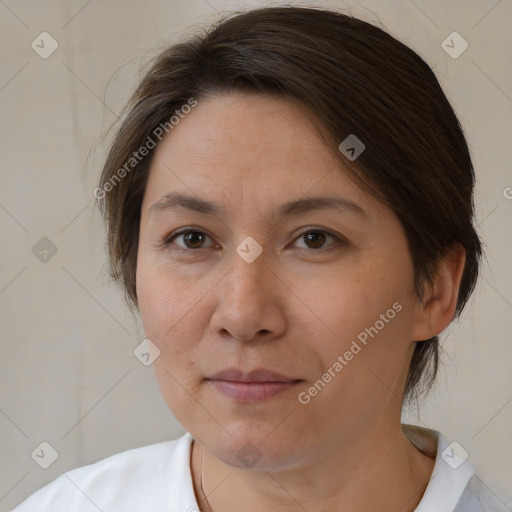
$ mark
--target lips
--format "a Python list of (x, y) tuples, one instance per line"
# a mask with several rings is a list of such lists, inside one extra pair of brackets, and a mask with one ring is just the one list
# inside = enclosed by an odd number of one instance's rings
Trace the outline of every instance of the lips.
[(301, 380), (292, 378), (267, 369), (257, 369), (247, 373), (235, 368), (230, 368), (221, 371), (207, 378), (207, 379), (216, 390), (240, 402), (248, 403), (264, 401), (276, 395), (295, 387)]
[(235, 368), (230, 368), (221, 371), (208, 378), (211, 380), (218, 380), (242, 382), (248, 383), (251, 382), (291, 382), (299, 379), (291, 378), (270, 370), (262, 369), (256, 369), (247, 373)]

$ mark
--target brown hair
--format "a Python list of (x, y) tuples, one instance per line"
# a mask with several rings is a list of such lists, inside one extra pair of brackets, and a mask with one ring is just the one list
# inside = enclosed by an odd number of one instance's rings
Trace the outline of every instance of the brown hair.
[[(466, 262), (459, 293), (456, 314), (460, 313), (475, 287), (482, 250), (480, 241), (473, 225), (473, 201), (474, 173), (469, 152), (461, 126), (430, 67), (412, 50), (378, 27), (339, 12), (309, 8), (283, 6), (257, 9), (227, 17), (201, 35), (168, 48), (157, 56), (128, 103), (131, 109), (121, 124), (106, 160), (99, 185), (102, 213), (106, 222), (109, 255), (113, 278), (121, 280), (129, 303), (137, 307), (136, 270), (141, 206), (153, 151), (141, 158), (138, 152), (152, 140), (159, 125), (171, 129), (170, 117), (193, 99), (198, 101), (212, 94), (227, 91), (244, 91), (278, 95), (298, 101), (312, 113), (333, 142), (332, 147), (358, 180), (395, 211), (404, 228), (414, 267), (416, 291), (421, 298), (424, 283), (430, 283), (441, 257), (455, 244), (460, 244), (466, 251)], [(438, 336), (428, 340), (417, 340), (411, 361), (403, 399), (410, 399), (431, 388), (437, 372), (439, 356)], [(366, 146), (356, 162), (349, 162), (336, 147), (350, 134), (355, 134)], [(135, 154), (139, 155), (131, 167), (125, 165)]]

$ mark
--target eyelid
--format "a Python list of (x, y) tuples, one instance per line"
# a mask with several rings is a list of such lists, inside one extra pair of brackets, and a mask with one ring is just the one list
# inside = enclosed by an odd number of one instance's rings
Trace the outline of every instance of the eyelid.
[(321, 232), (342, 240), (346, 240), (346, 238), (342, 235), (338, 233), (322, 227), (308, 226), (300, 231), (296, 234), (295, 238), (299, 237), (307, 233), (312, 232)]

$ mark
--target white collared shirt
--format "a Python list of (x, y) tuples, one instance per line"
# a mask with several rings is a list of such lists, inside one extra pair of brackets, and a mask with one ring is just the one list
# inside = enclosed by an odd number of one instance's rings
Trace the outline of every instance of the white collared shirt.
[[(194, 494), (190, 464), (192, 436), (186, 432), (181, 438), (130, 450), (108, 457), (98, 462), (69, 471), (33, 494), (15, 508), (13, 512), (198, 512), (199, 508)], [(448, 446), (440, 432), (410, 425), (402, 425), (403, 432), (419, 450), (436, 457), (435, 464), (427, 489), (414, 512), (511, 512), (512, 510), (478, 478), (472, 465), (457, 454), (452, 445)]]

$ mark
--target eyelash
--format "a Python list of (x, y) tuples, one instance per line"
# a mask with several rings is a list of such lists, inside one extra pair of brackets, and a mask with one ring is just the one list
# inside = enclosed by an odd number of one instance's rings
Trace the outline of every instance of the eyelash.
[[(324, 253), (331, 250), (332, 246), (338, 243), (342, 244), (347, 243), (347, 240), (326, 230), (320, 229), (312, 229), (310, 228), (297, 235), (295, 241), (308, 234), (313, 233), (317, 234), (322, 233), (332, 238), (336, 241), (326, 248), (320, 249), (301, 248), (302, 250), (311, 251), (317, 253)], [(164, 248), (168, 248), (176, 238), (187, 233), (198, 233), (203, 234), (210, 238), (205, 232), (199, 229), (191, 228), (185, 228), (172, 233), (167, 237), (163, 243)], [(186, 252), (197, 252), (206, 248), (193, 249), (177, 246), (176, 250)]]

